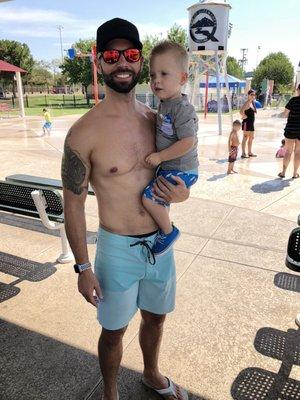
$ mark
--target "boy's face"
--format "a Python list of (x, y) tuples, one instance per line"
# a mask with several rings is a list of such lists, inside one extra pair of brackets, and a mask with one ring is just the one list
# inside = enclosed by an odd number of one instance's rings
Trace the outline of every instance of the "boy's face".
[(150, 65), (150, 81), (151, 89), (156, 96), (161, 100), (167, 100), (179, 97), (181, 93), (182, 86), (186, 83), (187, 77), (187, 73), (182, 70), (180, 63), (176, 60), (176, 56), (170, 51), (163, 54), (155, 55), (152, 59)]
[(233, 130), (237, 132), (241, 129), (241, 125), (239, 124), (233, 124)]

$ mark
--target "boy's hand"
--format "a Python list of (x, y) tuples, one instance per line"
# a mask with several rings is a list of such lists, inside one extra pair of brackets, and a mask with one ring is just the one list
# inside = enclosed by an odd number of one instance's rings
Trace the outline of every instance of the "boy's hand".
[(154, 153), (152, 153), (148, 156), (146, 157), (145, 161), (150, 165), (153, 167), (157, 167), (161, 162), (162, 161), (158, 152)]

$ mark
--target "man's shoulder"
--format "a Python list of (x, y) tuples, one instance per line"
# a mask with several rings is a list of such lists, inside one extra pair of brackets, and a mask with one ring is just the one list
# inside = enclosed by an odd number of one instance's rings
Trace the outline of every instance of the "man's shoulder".
[(87, 139), (89, 135), (95, 132), (95, 127), (100, 125), (98, 123), (101, 118), (102, 118), (103, 114), (103, 108), (100, 102), (100, 104), (94, 107), (82, 116), (71, 126), (70, 130), (74, 136), (75, 137), (83, 137)]

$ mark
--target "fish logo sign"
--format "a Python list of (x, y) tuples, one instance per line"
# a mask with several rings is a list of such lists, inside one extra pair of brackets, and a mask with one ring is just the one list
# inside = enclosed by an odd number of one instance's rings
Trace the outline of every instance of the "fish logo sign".
[(210, 40), (214, 42), (220, 41), (214, 36), (217, 28), (217, 20), (214, 14), (210, 10), (204, 9), (200, 9), (195, 13), (191, 19), (190, 24), (190, 35), (194, 42), (199, 43), (204, 43)]

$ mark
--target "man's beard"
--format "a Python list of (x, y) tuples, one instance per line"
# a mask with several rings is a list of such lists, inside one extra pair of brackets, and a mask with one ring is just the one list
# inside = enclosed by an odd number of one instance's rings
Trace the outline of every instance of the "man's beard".
[[(128, 93), (135, 87), (139, 80), (141, 74), (141, 70), (137, 73), (135, 73), (131, 70), (120, 68), (110, 74), (105, 74), (102, 68), (102, 74), (105, 84), (113, 90), (119, 93)], [(127, 82), (117, 81), (116, 82), (113, 75), (120, 74), (121, 73), (128, 73), (132, 76), (131, 81)]]

